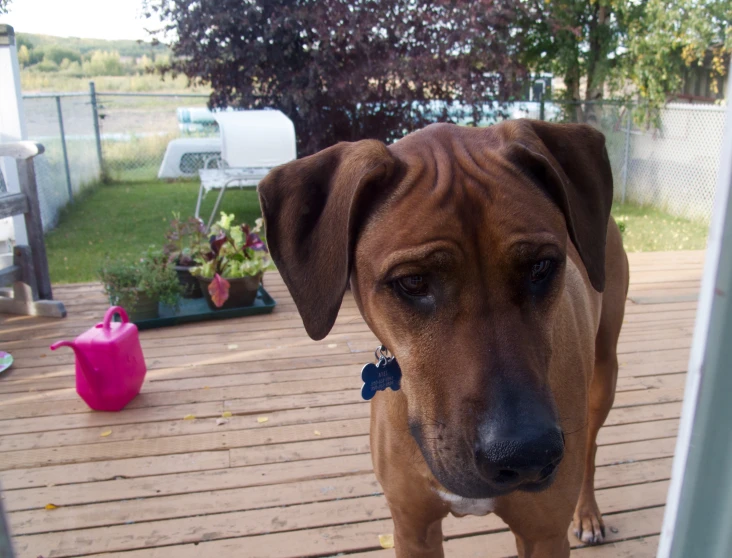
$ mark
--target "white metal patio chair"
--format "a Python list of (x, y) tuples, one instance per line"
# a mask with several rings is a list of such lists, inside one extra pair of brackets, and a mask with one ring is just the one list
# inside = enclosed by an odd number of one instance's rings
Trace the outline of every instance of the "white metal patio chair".
[(220, 112), (214, 114), (220, 130), (221, 140), (221, 157), (210, 159), (216, 164), (216, 168), (204, 168), (199, 171), (201, 182), (194, 216), (199, 217), (202, 199), (211, 189), (221, 189), (213, 208), (209, 224), (213, 222), (225, 191), (229, 187), (256, 187), (260, 180), (274, 167), (296, 159), (296, 142), (294, 125), (290, 119), (278, 110), (246, 110), (244, 111)]

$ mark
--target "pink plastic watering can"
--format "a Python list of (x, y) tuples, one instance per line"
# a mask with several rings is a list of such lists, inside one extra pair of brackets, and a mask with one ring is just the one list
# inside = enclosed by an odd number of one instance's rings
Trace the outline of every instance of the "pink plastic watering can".
[[(100, 411), (120, 411), (139, 393), (146, 373), (146, 367), (139, 339), (137, 326), (129, 321), (127, 314), (123, 308), (116, 306), (108, 309), (103, 321), (79, 336), (73, 341), (60, 341), (50, 346), (51, 350), (66, 346), (74, 350), (76, 357), (76, 388), (79, 395), (92, 409)], [(112, 323), (112, 319), (115, 314), (121, 315), (121, 323)]]

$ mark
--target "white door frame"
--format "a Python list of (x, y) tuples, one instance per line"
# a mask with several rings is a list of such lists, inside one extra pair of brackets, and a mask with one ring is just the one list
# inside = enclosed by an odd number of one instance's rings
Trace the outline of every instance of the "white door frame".
[[(728, 558), (732, 555), (732, 113), (728, 106), (719, 166), (718, 181), (706, 255), (679, 430), (662, 532), (657, 558)], [(732, 92), (732, 72), (726, 89)]]

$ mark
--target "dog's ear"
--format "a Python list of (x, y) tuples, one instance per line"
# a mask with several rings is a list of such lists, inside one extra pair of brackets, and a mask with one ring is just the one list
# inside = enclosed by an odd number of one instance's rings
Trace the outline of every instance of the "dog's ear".
[(385, 192), (384, 186), (395, 169), (395, 160), (383, 143), (375, 140), (365, 140), (353, 143), (340, 143), (316, 154), (275, 168), (260, 183), (258, 189), (265, 224), (266, 238), (273, 259), (295, 302), (310, 337), (318, 341), (327, 335), (335, 322), (350, 276), (355, 239), (361, 224), (378, 199)]
[(564, 214), (570, 236), (584, 264), (593, 287), (600, 292), (604, 291), (605, 279), (605, 253), (607, 230), (613, 196), (613, 183), (612, 172), (606, 148), (604, 135), (589, 125), (579, 124), (555, 124), (532, 120), (523, 119), (511, 122), (513, 129), (509, 141), (508, 158), (523, 172), (543, 188)]

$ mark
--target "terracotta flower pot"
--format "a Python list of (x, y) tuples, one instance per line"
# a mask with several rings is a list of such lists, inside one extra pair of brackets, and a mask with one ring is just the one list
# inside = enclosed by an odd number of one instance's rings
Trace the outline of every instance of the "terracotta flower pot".
[(221, 307), (216, 307), (212, 300), (208, 288), (213, 279), (210, 278), (198, 277), (203, 295), (212, 310), (220, 310), (250, 306), (254, 304), (259, 286), (261, 283), (262, 275), (261, 273), (255, 276), (239, 278), (230, 278), (226, 279), (229, 283), (229, 297)]
[(189, 273), (192, 266), (175, 265), (174, 267), (179, 281), (183, 289), (183, 298), (195, 299), (202, 298), (203, 294), (198, 278)]

